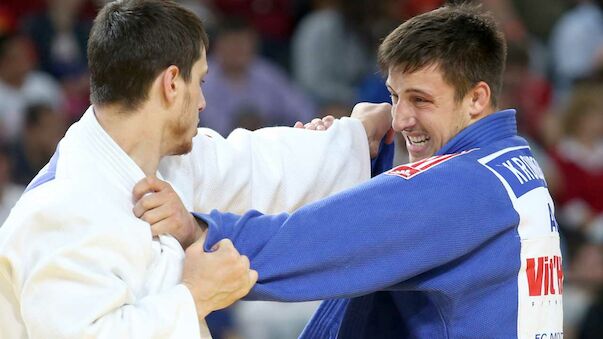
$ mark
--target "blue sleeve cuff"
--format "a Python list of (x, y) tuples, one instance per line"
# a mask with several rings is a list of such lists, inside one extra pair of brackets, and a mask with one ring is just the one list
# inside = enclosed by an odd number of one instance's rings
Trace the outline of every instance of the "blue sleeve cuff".
[(393, 166), (393, 160), (395, 148), (395, 143), (387, 144), (382, 140), (379, 148), (379, 152), (376, 158), (371, 160), (371, 177), (374, 177), (392, 168)]
[(212, 218), (211, 214), (205, 214), (201, 213), (191, 212), (194, 217), (199, 220), (203, 222), (207, 225), (207, 234), (206, 239), (204, 245), (204, 249), (206, 252), (210, 252), (212, 247), (223, 238), (221, 230), (216, 221)]

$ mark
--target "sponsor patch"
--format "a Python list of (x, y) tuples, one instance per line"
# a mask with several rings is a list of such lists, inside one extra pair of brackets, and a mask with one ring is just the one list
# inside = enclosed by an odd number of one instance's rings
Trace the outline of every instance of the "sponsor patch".
[(390, 175), (398, 176), (408, 180), (419, 174), (424, 172), (438, 165), (456, 157), (470, 152), (477, 149), (471, 149), (463, 152), (443, 155), (435, 156), (416, 162), (408, 164), (398, 166), (386, 172), (385, 174)]

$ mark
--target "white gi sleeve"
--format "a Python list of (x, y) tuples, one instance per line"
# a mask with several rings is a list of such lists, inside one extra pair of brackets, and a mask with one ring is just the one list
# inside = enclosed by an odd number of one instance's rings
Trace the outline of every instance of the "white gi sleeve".
[[(47, 209), (27, 214), (20, 221), (13, 217), (14, 225), (5, 224), (5, 228), (16, 226), (10, 244), (5, 244), (2, 256), (6, 259), (2, 265), (10, 263), (10, 267), (0, 267), (4, 276), (10, 280), (14, 294), (20, 299), (20, 315), (30, 338), (145, 338), (200, 338), (200, 326), (192, 296), (185, 286), (171, 281), (180, 280), (183, 252), (174, 239), (175, 246), (164, 246), (157, 252), (158, 243), (150, 241), (150, 231), (146, 225), (127, 225), (127, 219), (107, 216), (87, 215), (91, 211), (65, 211), (64, 203), (62, 212)], [(172, 265), (165, 265), (166, 260), (171, 260)], [(105, 211), (100, 203), (99, 211)], [(181, 270), (177, 272), (167, 271), (171, 269)]]
[(265, 213), (292, 211), (303, 205), (363, 182), (370, 178), (370, 161), (368, 143), (366, 133), (361, 122), (351, 118), (338, 119), (328, 131), (314, 131), (281, 127), (265, 128), (253, 132), (241, 129), (234, 130), (226, 139), (209, 129), (199, 129), (200, 137), (196, 138), (192, 156), (194, 187), (193, 209), (198, 212), (205, 212), (215, 208), (235, 213), (241, 213), (253, 208)]

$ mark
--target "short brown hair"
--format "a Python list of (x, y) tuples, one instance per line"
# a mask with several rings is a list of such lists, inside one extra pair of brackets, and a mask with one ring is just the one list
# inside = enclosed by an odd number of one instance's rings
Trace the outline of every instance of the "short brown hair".
[(88, 43), (88, 60), (90, 71), (91, 102), (98, 105), (116, 103), (130, 109), (137, 107), (142, 101), (146, 100), (152, 82), (159, 73), (171, 65), (177, 66), (183, 79), (189, 82), (193, 64), (199, 59), (202, 45), (207, 51), (208, 37), (199, 18), (193, 13), (171, 1), (159, 0), (122, 0), (109, 3), (100, 11), (94, 22)]
[(392, 67), (400, 67), (403, 73), (411, 73), (432, 65), (438, 66), (442, 73), (444, 80), (455, 88), (455, 100), (460, 101), (474, 85), (481, 81), (487, 82), (491, 89), (491, 102), (493, 107), (497, 107), (497, 101), (500, 94), (506, 57), (506, 44), (504, 35), (490, 14), (480, 12), (480, 7), (465, 4), (445, 6), (409, 19), (388, 35), (379, 47), (378, 58), (381, 69), (386, 73)]

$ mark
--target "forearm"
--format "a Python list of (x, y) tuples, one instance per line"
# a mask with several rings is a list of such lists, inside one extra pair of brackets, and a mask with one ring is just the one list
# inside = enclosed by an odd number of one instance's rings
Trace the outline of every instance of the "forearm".
[(370, 163), (368, 145), (366, 134), (361, 123), (354, 119), (344, 119), (337, 122), (327, 131), (321, 132), (287, 128), (269, 128), (251, 132), (237, 129), (227, 140), (218, 139), (207, 144), (199, 145), (204, 159), (198, 162), (195, 178), (196, 197), (194, 203), (194, 211), (207, 212), (215, 208), (228, 212), (243, 213), (251, 208), (267, 213), (276, 213), (295, 210), (303, 205), (353, 186), (370, 178)]
[[(368, 201), (354, 198), (359, 192), (339, 195), (303, 208), (290, 215), (284, 214), (273, 216), (263, 215), (257, 212), (250, 212), (242, 216), (216, 212), (201, 217), (210, 225), (205, 249), (221, 238), (230, 238), (239, 251), (250, 258), (253, 267), (259, 274), (259, 280), (249, 297), (251, 299), (291, 301), (317, 300), (331, 298), (348, 297), (387, 287), (400, 279), (400, 272), (385, 270), (387, 264), (397, 260), (403, 250), (390, 242), (385, 248), (381, 245), (396, 234), (388, 233), (388, 229), (378, 226), (381, 221), (379, 217), (372, 218), (364, 205)], [(366, 272), (378, 269), (382, 274), (367, 276)], [(376, 260), (379, 256), (381, 261)]]
[[(250, 258), (252, 268), (258, 271), (259, 279), (249, 298), (265, 300), (297, 301), (351, 297), (384, 289), (394, 288), (397, 284), (454, 260), (474, 250), (490, 239), (513, 227), (515, 214), (509, 214), (497, 207), (505, 200), (480, 198), (476, 187), (462, 187), (444, 177), (418, 177), (412, 181), (389, 175), (381, 175), (360, 186), (304, 207), (291, 214), (269, 216), (254, 212), (239, 216), (215, 211), (203, 217), (209, 227), (206, 249), (219, 239), (229, 237), (240, 252)], [(466, 202), (452, 209), (451, 204), (455, 199)], [(474, 211), (491, 211), (487, 213), (478, 213)]]

